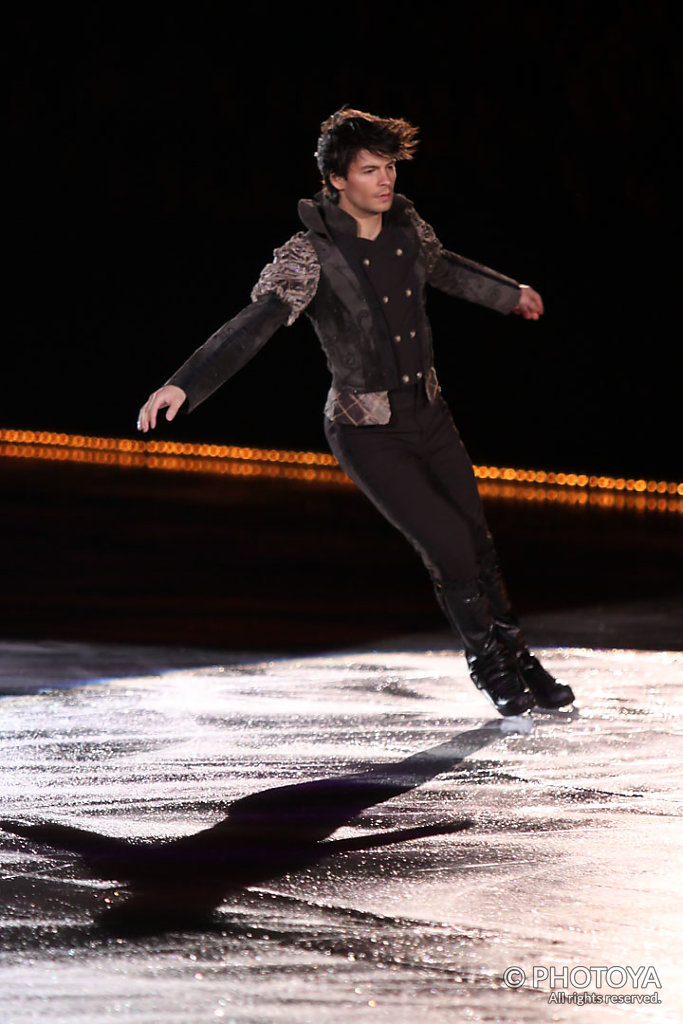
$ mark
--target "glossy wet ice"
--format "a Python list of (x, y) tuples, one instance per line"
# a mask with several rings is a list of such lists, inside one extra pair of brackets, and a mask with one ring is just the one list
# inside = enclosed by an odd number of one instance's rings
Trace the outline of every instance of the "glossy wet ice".
[[(245, 660), (160, 673), (150, 655), (144, 674), (87, 682), (75, 666), (78, 651), (45, 681), (51, 690), (2, 698), (3, 759), (0, 798), (3, 913), (0, 967), (2, 1020), (17, 1024), (29, 1021), (252, 1022), (432, 1021), (678, 1021), (683, 1007), (679, 968), (681, 840), (680, 802), (683, 655), (664, 652), (550, 648), (543, 661), (577, 692), (577, 710), (502, 720), (470, 684), (462, 654), (437, 651), (362, 653), (262, 662)], [(19, 691), (26, 688), (26, 663), (37, 654), (28, 645), (14, 649)], [(615, 997), (641, 997), (641, 1003), (604, 1003)]]

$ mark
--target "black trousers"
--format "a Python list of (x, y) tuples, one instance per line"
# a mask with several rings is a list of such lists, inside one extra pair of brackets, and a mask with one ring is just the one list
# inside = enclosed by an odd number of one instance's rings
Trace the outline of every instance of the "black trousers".
[(471, 590), (482, 566), (495, 559), (495, 553), (470, 460), (442, 395), (430, 404), (422, 383), (390, 392), (392, 416), (389, 424), (357, 427), (324, 420), (328, 442), (341, 467), (382, 513), (407, 539), (419, 553), (434, 582)]

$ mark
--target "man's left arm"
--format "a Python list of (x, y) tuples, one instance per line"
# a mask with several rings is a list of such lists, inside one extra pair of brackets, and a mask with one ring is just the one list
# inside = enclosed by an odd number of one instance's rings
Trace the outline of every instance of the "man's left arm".
[(498, 311), (504, 314), (517, 313), (527, 319), (537, 320), (543, 312), (543, 303), (540, 295), (533, 289), (484, 265), (468, 259), (444, 248), (431, 227), (412, 208), (408, 211), (417, 232), (418, 238), (427, 266), (427, 281), (433, 286), (451, 295)]

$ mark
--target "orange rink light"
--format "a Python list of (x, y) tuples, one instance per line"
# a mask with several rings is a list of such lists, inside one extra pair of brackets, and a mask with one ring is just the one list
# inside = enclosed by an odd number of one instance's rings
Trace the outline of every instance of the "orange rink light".
[[(216, 444), (95, 437), (43, 431), (1, 429), (0, 434), (0, 457), (30, 459), (128, 468), (216, 474), (258, 479), (276, 478), (337, 486), (349, 486), (351, 482), (330, 453), (253, 448)], [(683, 513), (683, 483), (491, 466), (474, 466), (482, 496), (486, 498), (521, 501), (661, 512)]]

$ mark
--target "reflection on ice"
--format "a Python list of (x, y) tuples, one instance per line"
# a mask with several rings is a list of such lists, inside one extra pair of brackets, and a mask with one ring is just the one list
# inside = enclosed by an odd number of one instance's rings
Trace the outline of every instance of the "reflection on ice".
[[(10, 831), (0, 832), (4, 905), (0, 974), (6, 1020), (88, 1021), (105, 1018), (173, 1022), (219, 1020), (284, 1022), (409, 1021), (419, 1012), (429, 1020), (601, 1021), (629, 1012), (632, 1021), (677, 1021), (681, 1007), (677, 960), (681, 825), (676, 777), (681, 767), (681, 654), (551, 648), (542, 659), (578, 693), (576, 710), (489, 721), (490, 706), (467, 680), (463, 658), (448, 652), (381, 653), (187, 669), (3, 700), (3, 759), (0, 812)], [(629, 981), (621, 994), (658, 995), (659, 1003), (578, 1006), (549, 1000), (549, 984), (507, 986), (505, 969), (602, 965), (655, 965), (662, 988), (638, 992)]]

